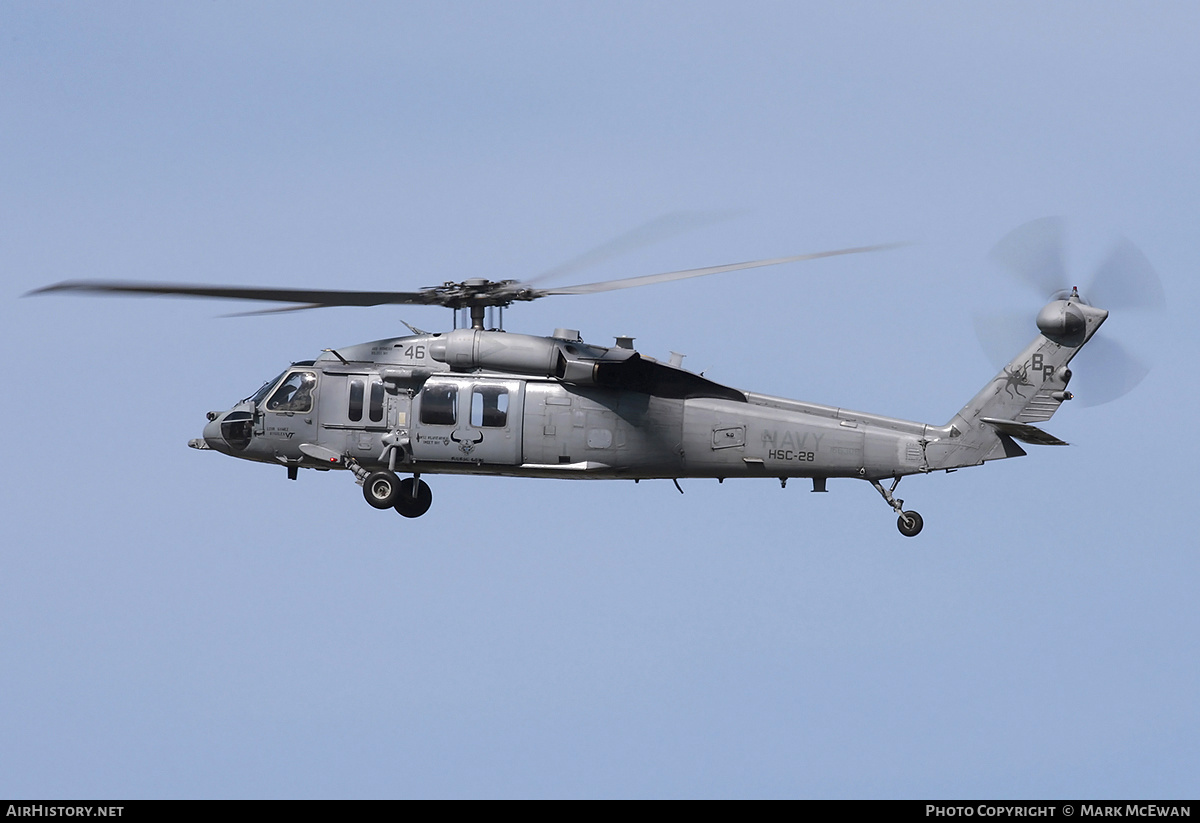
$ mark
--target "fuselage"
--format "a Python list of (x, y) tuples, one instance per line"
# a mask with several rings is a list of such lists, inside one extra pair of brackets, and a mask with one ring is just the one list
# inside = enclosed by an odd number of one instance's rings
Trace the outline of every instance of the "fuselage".
[[(299, 362), (229, 411), (215, 415), (204, 431), (204, 445), (232, 456), (286, 467), (341, 468), (351, 459), (366, 469), (387, 468), (424, 472), (566, 478), (817, 477), (883, 478), (927, 471), (926, 445), (943, 432), (934, 426), (731, 389), (682, 369), (643, 358), (630, 350), (604, 349), (572, 341), (475, 331), (471, 340), (456, 331), (447, 335), (418, 335), (377, 341), (326, 353), (314, 361)], [(484, 368), (498, 359), (532, 374)], [(475, 359), (448, 363), (460, 349)], [(540, 341), (550, 341), (550, 357), (542, 354)]]

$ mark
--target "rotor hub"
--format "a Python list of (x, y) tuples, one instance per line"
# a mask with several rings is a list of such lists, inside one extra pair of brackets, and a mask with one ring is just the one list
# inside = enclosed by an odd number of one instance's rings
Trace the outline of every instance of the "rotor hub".
[(1073, 347), (1082, 344), (1085, 337), (1087, 325), (1083, 312), (1069, 300), (1055, 300), (1044, 306), (1037, 316), (1037, 325), (1042, 334), (1059, 344)]

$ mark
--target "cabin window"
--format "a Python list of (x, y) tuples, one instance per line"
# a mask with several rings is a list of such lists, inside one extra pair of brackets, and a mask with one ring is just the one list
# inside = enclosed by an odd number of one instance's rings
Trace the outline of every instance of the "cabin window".
[(356, 422), (361, 421), (363, 413), (364, 393), (364, 381), (357, 379), (353, 379), (349, 381), (349, 398), (348, 417), (350, 421)]
[(508, 396), (508, 390), (501, 386), (484, 386), (475, 386), (472, 392), (471, 413), (470, 424), (474, 427), (504, 428), (507, 424)]
[(382, 382), (376, 381), (371, 383), (370, 395), (369, 418), (371, 422), (378, 423), (383, 420), (384, 408), (384, 387)]
[(458, 386), (451, 384), (426, 385), (422, 393), (420, 419), (422, 424), (439, 425), (454, 425), (456, 421), (456, 409)]
[(268, 411), (289, 412), (309, 412), (313, 406), (312, 395), (316, 385), (316, 376), (314, 372), (303, 371), (290, 374), (276, 390), (267, 403)]

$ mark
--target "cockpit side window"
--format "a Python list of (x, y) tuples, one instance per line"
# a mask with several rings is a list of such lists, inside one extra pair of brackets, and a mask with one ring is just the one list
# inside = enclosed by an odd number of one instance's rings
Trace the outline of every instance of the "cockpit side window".
[(281, 412), (307, 412), (311, 410), (313, 405), (313, 391), (316, 386), (316, 376), (314, 372), (308, 371), (297, 371), (288, 375), (271, 396), (267, 403), (267, 410)]
[(422, 392), (420, 417), (421, 423), (433, 425), (454, 425), (456, 421), (456, 411), (458, 388), (455, 384), (435, 384), (427, 385)]

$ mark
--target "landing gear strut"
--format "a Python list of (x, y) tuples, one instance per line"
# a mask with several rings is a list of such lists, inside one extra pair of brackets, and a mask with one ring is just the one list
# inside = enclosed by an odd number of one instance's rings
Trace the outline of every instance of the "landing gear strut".
[(872, 484), (885, 500), (898, 514), (897, 526), (901, 534), (907, 537), (915, 537), (923, 529), (923, 519), (917, 511), (903, 511), (903, 499), (894, 498), (892, 494), (900, 481), (900, 477), (896, 477), (891, 485), (890, 489), (885, 489), (878, 480), (870, 480)]

